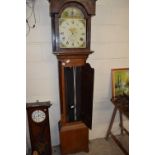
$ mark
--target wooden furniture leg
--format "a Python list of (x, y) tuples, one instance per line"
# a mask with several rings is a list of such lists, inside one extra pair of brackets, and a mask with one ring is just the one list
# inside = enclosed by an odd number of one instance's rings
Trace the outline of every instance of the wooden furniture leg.
[[(113, 124), (116, 114), (117, 110), (118, 110), (116, 106), (115, 105), (113, 112), (110, 123), (106, 136), (105, 140), (106, 139), (107, 141), (110, 134), (111, 136), (111, 137), (116, 143), (124, 153), (125, 155), (129, 155), (129, 154), (118, 139), (113, 135), (111, 131)], [(123, 127), (123, 120), (122, 116), (123, 118), (122, 113), (123, 112), (119, 111), (120, 117), (120, 122), (119, 126), (120, 124), (121, 133), (122, 135), (124, 130), (129, 136), (129, 132)]]
[(129, 154), (126, 150), (118, 139), (111, 133), (111, 136), (112, 138), (120, 148), (124, 153), (125, 155), (129, 155)]
[(114, 108), (110, 123), (105, 139), (107, 140), (110, 134), (111, 137), (123, 152), (125, 155), (129, 155), (129, 154), (125, 148), (122, 144), (118, 137), (114, 135), (111, 130), (113, 125), (114, 120), (116, 115), (117, 109), (119, 112), (120, 121), (119, 125), (121, 130), (121, 134), (127, 133), (125, 134), (129, 135), (128, 129), (127, 131), (123, 125), (123, 115), (125, 115), (128, 119), (129, 117), (129, 101), (127, 97), (126, 96), (124, 97), (121, 96), (116, 99), (114, 101), (113, 99), (111, 100), (114, 105)]
[(110, 124), (106, 135), (106, 140), (108, 140), (108, 138), (111, 132), (112, 127), (115, 117), (117, 110), (117, 108), (116, 105), (113, 111), (113, 114), (112, 115)]
[(119, 111), (120, 115), (120, 125), (119, 123), (121, 131), (121, 136), (123, 133), (123, 124), (122, 113), (123, 112)]

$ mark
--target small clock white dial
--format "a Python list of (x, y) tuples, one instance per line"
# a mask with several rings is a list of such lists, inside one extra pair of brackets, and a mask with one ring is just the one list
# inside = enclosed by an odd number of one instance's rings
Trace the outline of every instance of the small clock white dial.
[(46, 116), (45, 112), (41, 110), (35, 110), (34, 112), (33, 110), (32, 116), (32, 120), (37, 123), (43, 122), (45, 120)]

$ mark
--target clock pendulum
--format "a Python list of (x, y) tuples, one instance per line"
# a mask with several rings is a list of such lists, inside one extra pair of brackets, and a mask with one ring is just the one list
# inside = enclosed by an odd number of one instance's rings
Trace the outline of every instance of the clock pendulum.
[(50, 4), (50, 11), (52, 27), (52, 37), (53, 53), (57, 56), (58, 62), (59, 83), (60, 105), (60, 111), (61, 115), (59, 123), (58, 122), (59, 128), (60, 143), (61, 151), (62, 155), (67, 154), (74, 153), (82, 151), (88, 152), (89, 150), (88, 144), (89, 140), (89, 128), (92, 129), (92, 120), (93, 98), (94, 70), (86, 61), (89, 54), (94, 52), (90, 50), (91, 38), (91, 18), (95, 13), (96, 4), (96, 0), (49, 0)]

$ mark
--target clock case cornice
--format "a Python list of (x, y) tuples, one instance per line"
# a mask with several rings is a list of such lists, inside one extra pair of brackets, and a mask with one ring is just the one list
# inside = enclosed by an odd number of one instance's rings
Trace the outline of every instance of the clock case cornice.
[(42, 102), (36, 101), (38, 102), (28, 103), (26, 104), (26, 108), (30, 108), (43, 107), (49, 107), (53, 104), (50, 103), (50, 101)]
[(76, 3), (78, 3), (84, 7), (89, 15), (95, 15), (96, 1), (98, 0), (49, 0), (50, 4), (50, 13), (52, 17), (52, 14), (59, 13), (61, 9), (65, 4), (73, 2)]

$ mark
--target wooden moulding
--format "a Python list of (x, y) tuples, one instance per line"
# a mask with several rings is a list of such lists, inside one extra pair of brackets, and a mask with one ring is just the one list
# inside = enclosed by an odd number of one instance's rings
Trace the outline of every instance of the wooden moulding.
[(57, 57), (59, 59), (68, 59), (66, 58), (75, 59), (87, 59), (89, 54), (95, 53), (92, 51), (88, 51), (86, 52), (54, 52), (54, 53)]
[(92, 15), (96, 15), (95, 14), (96, 9), (95, 11), (96, 5), (96, 0), (73, 0), (75, 1), (71, 0), (49, 0), (50, 2), (50, 14), (56, 13), (60, 13), (59, 12), (62, 7), (63, 6), (68, 3), (75, 2), (73, 3), (78, 3), (86, 8), (86, 9), (88, 13), (88, 14)]

